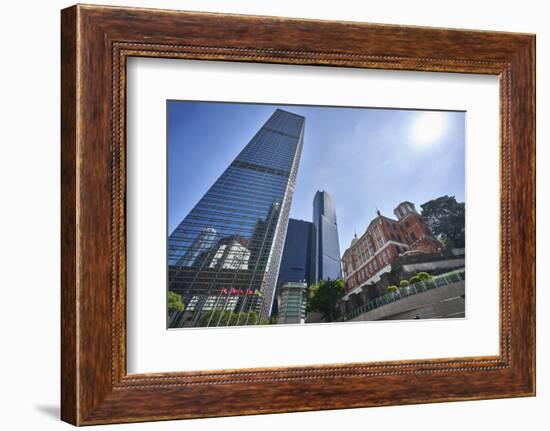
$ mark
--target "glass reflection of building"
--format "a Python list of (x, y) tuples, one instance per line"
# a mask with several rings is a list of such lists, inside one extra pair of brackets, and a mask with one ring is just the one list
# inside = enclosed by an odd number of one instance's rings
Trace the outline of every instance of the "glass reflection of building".
[[(303, 143), (305, 118), (283, 110), (277, 109), (195, 206), (170, 235), (168, 241), (168, 288), (181, 296), (185, 307), (185, 312), (169, 322), (169, 327), (212, 326), (223, 326), (228, 323), (223, 320), (228, 313), (214, 313), (213, 310), (239, 312), (257, 311), (257, 318), (269, 319), (273, 305), (279, 268), (288, 221), (288, 216)], [(254, 313), (241, 313), (243, 321), (231, 323), (241, 325), (256, 323), (247, 321)]]

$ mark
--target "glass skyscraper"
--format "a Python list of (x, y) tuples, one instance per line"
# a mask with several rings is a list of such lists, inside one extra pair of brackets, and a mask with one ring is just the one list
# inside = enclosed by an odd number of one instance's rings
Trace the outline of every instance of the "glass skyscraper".
[(326, 191), (317, 191), (314, 198), (313, 205), (313, 222), (315, 226), (317, 238), (316, 243), (316, 249), (317, 271), (316, 281), (332, 279), (331, 280), (342, 278), (338, 229), (336, 215), (336, 207), (333, 199)]
[[(222, 320), (230, 313), (213, 312), (218, 311), (244, 312), (256, 311), (260, 319), (269, 319), (273, 304), (278, 273), (288, 221), (288, 217), (303, 143), (305, 118), (283, 110), (277, 109), (189, 213), (168, 237), (168, 289), (180, 295), (185, 306), (185, 311), (174, 318), (169, 318), (169, 327), (214, 326), (224, 326), (229, 323)], [(248, 321), (250, 313), (240, 313), (243, 320), (231, 324), (244, 325), (254, 323)]]
[(304, 282), (308, 285), (313, 284), (316, 272), (316, 262), (314, 258), (316, 246), (316, 230), (313, 223), (306, 221), (290, 218), (288, 225), (281, 263), (278, 278), (278, 286), (288, 282)]
[[(282, 285), (289, 282), (300, 283), (304, 282), (308, 286), (315, 281), (316, 271), (316, 262), (315, 258), (316, 242), (315, 226), (311, 222), (290, 218), (289, 220), (277, 282), (277, 292), (280, 293)], [(278, 302), (274, 301), (272, 314), (278, 313)]]

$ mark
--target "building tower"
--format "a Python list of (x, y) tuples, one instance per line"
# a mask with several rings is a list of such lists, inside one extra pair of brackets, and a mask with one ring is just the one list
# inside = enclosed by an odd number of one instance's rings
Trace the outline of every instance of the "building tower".
[(277, 323), (282, 324), (301, 324), (305, 323), (306, 317), (307, 293), (308, 291), (306, 282), (284, 282), (278, 289), (278, 293), (277, 297), (278, 307)]
[[(315, 282), (316, 272), (316, 262), (315, 258), (316, 242), (315, 227), (312, 222), (290, 218), (289, 221), (282, 255), (277, 284), (277, 288), (279, 293), (283, 284), (291, 282), (298, 283), (306, 283), (306, 287)], [(278, 301), (274, 301), (272, 315), (278, 313)]]
[[(278, 108), (170, 235), (168, 241), (168, 289), (180, 295), (185, 306), (185, 317), (178, 319), (178, 326), (222, 326), (226, 324), (215, 310), (240, 312), (256, 311), (261, 319), (268, 319), (274, 300), (279, 268), (288, 221), (288, 217), (304, 138), (305, 118)], [(245, 325), (253, 322), (242, 321), (236, 324)]]
[(325, 191), (317, 191), (314, 198), (313, 205), (313, 220), (316, 230), (316, 248), (317, 274), (315, 278), (315, 282), (329, 279), (333, 280), (341, 278), (342, 274), (341, 270), (339, 240), (335, 203), (331, 196)]
[(418, 213), (416, 209), (414, 204), (408, 201), (404, 201), (399, 204), (394, 210), (394, 214), (398, 220), (400, 220), (407, 216), (409, 214), (414, 214), (418, 215)]
[(278, 278), (278, 286), (288, 282), (305, 282), (308, 286), (314, 282), (316, 271), (316, 262), (314, 258), (316, 246), (315, 226), (311, 222), (289, 218), (289, 220), (280, 268)]

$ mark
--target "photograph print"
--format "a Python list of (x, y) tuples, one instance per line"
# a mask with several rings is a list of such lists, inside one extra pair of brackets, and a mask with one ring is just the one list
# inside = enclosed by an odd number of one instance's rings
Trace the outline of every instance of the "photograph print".
[(211, 102), (168, 100), (167, 105), (167, 211), (167, 327), (171, 329), (289, 324), (317, 324), (390, 320), (447, 319), (465, 318), (465, 111), (457, 111)]

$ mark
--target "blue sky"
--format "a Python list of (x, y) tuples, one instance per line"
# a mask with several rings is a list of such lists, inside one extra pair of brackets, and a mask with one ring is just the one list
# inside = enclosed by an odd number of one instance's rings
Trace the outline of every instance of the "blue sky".
[(379, 210), (385, 215), (393, 218), (393, 208), (406, 199), (415, 203), (419, 212), (421, 203), (443, 195), (455, 195), (458, 201), (464, 201), (465, 179), (465, 112), (359, 108), (324, 107), (168, 101), (168, 232), (172, 231), (193, 207), (268, 118), (277, 107), (306, 117), (304, 143), (290, 217), (311, 221), (313, 196), (317, 190), (324, 190), (333, 196), (336, 203), (341, 252), (347, 248), (355, 232), (360, 236)]

